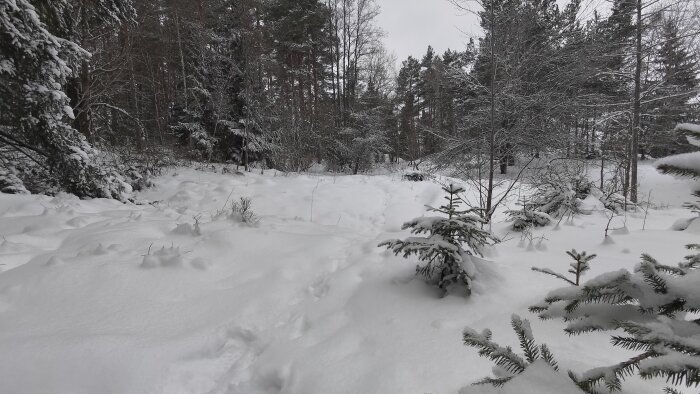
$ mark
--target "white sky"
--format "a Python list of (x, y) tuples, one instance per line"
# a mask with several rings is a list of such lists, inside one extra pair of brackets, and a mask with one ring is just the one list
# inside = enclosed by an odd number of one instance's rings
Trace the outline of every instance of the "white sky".
[(460, 30), (474, 34), (479, 33), (480, 29), (477, 18), (459, 11), (447, 0), (376, 0), (382, 9), (378, 19), (378, 23), (386, 33), (385, 41), (387, 49), (395, 54), (399, 63), (404, 60), (410, 55), (420, 60), (427, 50), (428, 45), (432, 45), (438, 54), (442, 54), (446, 49), (463, 49), (468, 39)]
[[(376, 0), (382, 10), (378, 18), (378, 23), (386, 33), (385, 42), (387, 49), (395, 54), (399, 64), (410, 55), (420, 60), (427, 50), (428, 45), (432, 45), (437, 54), (441, 54), (447, 49), (462, 50), (469, 38), (468, 34), (478, 36), (481, 32), (477, 16), (456, 9), (448, 0)], [(607, 0), (582, 0), (582, 19), (588, 19), (595, 9), (602, 10), (606, 8)], [(560, 7), (564, 7), (568, 0), (559, 0)]]

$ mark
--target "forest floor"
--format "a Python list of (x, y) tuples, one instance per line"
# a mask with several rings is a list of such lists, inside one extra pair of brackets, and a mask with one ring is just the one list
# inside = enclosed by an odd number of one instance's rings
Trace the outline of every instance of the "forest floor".
[[(641, 167), (642, 196), (652, 189), (653, 210), (634, 212), (614, 219), (613, 227), (627, 227), (612, 234), (614, 243), (603, 243), (607, 218), (602, 208), (535, 232), (534, 236), (547, 238), (531, 244), (512, 232), (499, 211), (492, 230), (506, 241), (487, 251), (492, 269), (477, 277), (472, 297), (441, 296), (414, 274), (415, 264), (376, 246), (385, 239), (405, 236), (401, 223), (424, 213), (426, 204), (440, 204), (443, 198), (439, 182), (402, 182), (400, 173), (374, 176), (287, 175), (279, 173), (226, 175), (180, 168), (156, 179), (156, 186), (137, 196), (151, 205), (126, 205), (107, 200), (82, 201), (70, 196), (0, 196), (0, 393), (457, 393), (486, 393), (494, 390), (469, 384), (491, 373), (492, 364), (461, 344), (462, 328), (493, 329), (495, 341), (517, 347), (517, 340), (509, 325), (513, 312), (531, 320), (535, 337), (550, 346), (563, 369), (580, 371), (621, 361), (629, 354), (609, 346), (609, 333), (567, 337), (560, 321), (540, 321), (526, 309), (564, 283), (530, 270), (535, 266), (566, 272), (569, 261), (564, 252), (573, 248), (599, 254), (588, 277), (620, 268), (633, 269), (642, 253), (649, 253), (664, 263), (675, 264), (687, 253), (683, 246), (700, 239), (700, 223), (683, 233), (670, 230), (675, 221), (693, 216), (680, 205), (690, 199), (691, 183), (658, 174), (649, 163)], [(252, 226), (228, 217), (227, 203), (250, 197), (260, 222)], [(657, 393), (664, 384), (629, 380), (626, 393)]]

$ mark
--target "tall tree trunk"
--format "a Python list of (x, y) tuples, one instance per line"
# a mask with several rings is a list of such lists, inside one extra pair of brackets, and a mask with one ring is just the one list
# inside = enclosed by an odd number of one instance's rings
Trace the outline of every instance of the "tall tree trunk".
[(489, 138), (489, 174), (486, 207), (486, 218), (490, 221), (492, 214), (492, 204), (494, 188), (495, 164), (494, 163), (496, 146), (495, 142), (496, 132), (496, 121), (495, 117), (496, 113), (496, 69), (495, 49), (496, 29), (494, 5), (492, 4), (490, 8), (491, 39), (490, 44), (491, 68), (491, 81), (490, 104), (490, 112), (491, 120)]
[(181, 64), (181, 69), (183, 80), (183, 96), (186, 112), (188, 109), (188, 103), (187, 94), (188, 96), (187, 87), (187, 78), (185, 62), (184, 58), (184, 54), (181, 37), (179, 23), (179, 16), (176, 15), (175, 19), (178, 43), (178, 47), (180, 60)]
[(630, 173), (630, 198), (633, 203), (638, 203), (638, 165), (639, 139), (641, 123), (641, 83), (642, 61), (642, 0), (636, 0), (636, 11), (637, 15), (636, 32), (636, 57), (635, 80), (633, 114), (633, 123), (630, 158), (630, 164), (631, 168)]
[[(78, 131), (85, 135), (90, 143), (95, 143), (95, 137), (93, 133), (90, 106), (92, 105), (90, 67), (88, 59), (84, 59), (81, 63), (79, 77), (80, 92), (78, 104), (76, 124)], [(81, 12), (80, 32), (82, 39), (80, 43), (83, 47), (87, 47), (89, 30), (88, 28), (87, 5), (85, 0), (83, 0), (81, 6), (80, 12)]]
[(84, 61), (81, 63), (80, 76), (80, 92), (81, 92), (77, 119), (77, 129), (87, 138), (90, 143), (95, 143), (95, 138), (91, 122), (90, 106), (92, 101), (91, 94), (91, 82), (90, 78), (89, 65), (88, 61)]

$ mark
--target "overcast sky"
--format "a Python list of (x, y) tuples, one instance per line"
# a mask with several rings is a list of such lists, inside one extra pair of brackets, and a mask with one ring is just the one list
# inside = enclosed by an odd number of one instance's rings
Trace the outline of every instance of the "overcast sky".
[(443, 53), (446, 49), (463, 49), (468, 39), (460, 30), (476, 34), (480, 31), (477, 18), (472, 15), (466, 15), (458, 10), (447, 0), (376, 0), (382, 9), (378, 22), (386, 33), (385, 41), (387, 48), (397, 56), (399, 63), (411, 55), (420, 59), (427, 50), (428, 45), (432, 45), (439, 54)]
[[(376, 0), (383, 10), (378, 18), (378, 23), (386, 33), (385, 42), (388, 49), (396, 55), (399, 64), (410, 55), (414, 56), (420, 60), (427, 50), (428, 45), (432, 45), (439, 55), (447, 49), (463, 50), (470, 35), (479, 35), (481, 32), (477, 17), (459, 10), (447, 0)], [(582, 16), (585, 20), (596, 8), (602, 11), (606, 8), (606, 0), (584, 0), (582, 7)], [(559, 0), (560, 8), (569, 2), (566, 0)]]

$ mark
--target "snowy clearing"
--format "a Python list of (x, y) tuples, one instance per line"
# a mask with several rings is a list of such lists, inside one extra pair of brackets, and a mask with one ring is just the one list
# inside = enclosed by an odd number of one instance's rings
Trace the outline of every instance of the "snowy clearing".
[[(684, 232), (671, 231), (675, 222), (693, 216), (680, 205), (690, 200), (691, 182), (658, 174), (650, 164), (642, 166), (642, 185), (651, 185), (654, 206), (646, 219), (644, 210), (614, 219), (613, 243), (602, 243), (608, 217), (594, 205), (591, 214), (535, 231), (535, 237), (547, 237), (531, 243), (510, 232), (501, 212), (493, 231), (506, 240), (489, 251), (493, 269), (476, 277), (472, 298), (439, 297), (439, 292), (414, 276), (415, 265), (376, 246), (383, 240), (405, 236), (401, 223), (424, 213), (424, 204), (438, 204), (443, 197), (438, 182), (402, 182), (400, 174), (375, 176), (325, 176), (269, 174), (226, 175), (182, 169), (156, 179), (156, 186), (138, 196), (154, 205), (126, 205), (110, 200), (82, 201), (70, 196), (0, 195), (0, 393), (457, 393), (491, 393), (499, 390), (469, 384), (491, 373), (491, 364), (461, 342), (461, 333), (466, 325), (476, 330), (491, 328), (499, 344), (518, 345), (508, 323), (513, 312), (531, 320), (536, 340), (548, 344), (564, 369), (579, 371), (624, 360), (630, 354), (610, 346), (608, 333), (568, 338), (560, 321), (540, 321), (526, 309), (563, 284), (553, 278), (530, 270), (534, 266), (561, 272), (569, 267), (565, 252), (573, 248), (597, 254), (588, 277), (623, 268), (632, 269), (645, 251), (666, 264), (676, 264), (685, 254), (684, 245), (700, 240), (699, 220)], [(242, 197), (250, 198), (260, 222), (251, 226), (231, 218), (221, 209)], [(664, 384), (632, 380), (624, 387), (627, 393), (657, 393)]]

